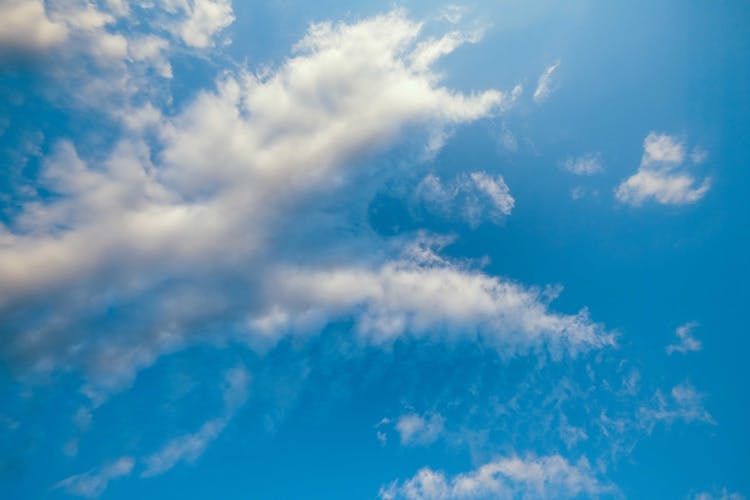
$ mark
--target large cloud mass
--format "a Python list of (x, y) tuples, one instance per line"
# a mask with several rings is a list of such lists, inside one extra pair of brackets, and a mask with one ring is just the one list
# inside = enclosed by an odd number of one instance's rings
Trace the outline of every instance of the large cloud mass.
[[(422, 131), (427, 149), (434, 150), (455, 126), (493, 115), (512, 104), (520, 89), (506, 93), (494, 89), (466, 95), (443, 86), (433, 66), (439, 58), (474, 37), (451, 33), (440, 39), (420, 37), (421, 24), (409, 20), (403, 10), (394, 11), (352, 24), (315, 23), (281, 66), (258, 75), (242, 70), (221, 74), (214, 90), (204, 90), (171, 119), (153, 112), (150, 134), (132, 126), (106, 155), (87, 155), (74, 143), (61, 139), (43, 163), (40, 185), (49, 195), (23, 200), (19, 214), (0, 228), (0, 317), (5, 341), (2, 356), (32, 370), (78, 369), (93, 375), (88, 388), (92, 398), (122, 385), (160, 355), (201, 339), (239, 338), (258, 345), (266, 345), (289, 333), (314, 333), (332, 319), (352, 320), (362, 340), (379, 344), (406, 335), (481, 338), (506, 353), (548, 346), (554, 355), (612, 344), (613, 338), (583, 312), (572, 316), (551, 312), (540, 291), (441, 259), (425, 237), (385, 241), (367, 226), (366, 205), (378, 183), (399, 173), (397, 168), (377, 165), (377, 153), (399, 143), (404, 130)], [(513, 203), (506, 187), (486, 176), (474, 181), (493, 197), (503, 195), (502, 213), (509, 213)], [(232, 19), (218, 1), (199, 26), (223, 27)], [(179, 31), (185, 43), (202, 46), (206, 39)], [(104, 110), (117, 117), (128, 107)], [(211, 24), (213, 14), (224, 20)]]

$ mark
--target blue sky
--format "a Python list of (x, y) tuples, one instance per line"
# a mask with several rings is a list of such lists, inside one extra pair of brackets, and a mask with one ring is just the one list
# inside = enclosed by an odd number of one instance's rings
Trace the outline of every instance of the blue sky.
[(402, 2), (232, 2), (225, 0), (0, 0), (0, 462), (1, 498), (323, 498), (327, 499), (632, 498), (741, 499), (750, 493), (748, 363), (748, 173), (750, 13), (743, 2)]

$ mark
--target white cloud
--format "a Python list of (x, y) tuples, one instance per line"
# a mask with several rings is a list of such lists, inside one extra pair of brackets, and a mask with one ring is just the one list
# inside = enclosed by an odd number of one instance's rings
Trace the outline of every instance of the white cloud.
[(223, 397), (225, 404), (223, 415), (205, 422), (197, 432), (179, 436), (169, 441), (157, 452), (144, 459), (146, 468), (142, 473), (141, 477), (150, 477), (162, 474), (172, 468), (180, 462), (185, 461), (192, 463), (200, 457), (208, 446), (212, 442), (220, 435), (236, 412), (247, 400), (248, 392), (249, 375), (242, 366), (226, 372), (223, 390)]
[[(283, 65), (260, 76), (241, 71), (222, 75), (215, 91), (204, 91), (173, 118), (162, 117), (157, 108), (138, 119), (155, 128), (154, 149), (134, 132), (119, 140), (110, 153), (84, 158), (72, 143), (62, 140), (43, 163), (40, 184), (57, 196), (27, 200), (21, 213), (0, 230), (0, 316), (14, 318), (9, 328), (18, 333), (2, 347), (3, 356), (32, 370), (83, 369), (89, 376), (86, 392), (97, 405), (108, 392), (128, 385), (138, 371), (163, 354), (214, 336), (236, 335), (253, 344), (271, 343), (291, 331), (317, 332), (329, 320), (352, 317), (361, 340), (380, 344), (404, 335), (483, 339), (506, 353), (548, 347), (555, 355), (612, 345), (614, 338), (583, 311), (573, 315), (553, 313), (540, 291), (433, 257), (433, 261), (394, 256), (393, 245), (374, 235), (363, 220), (373, 183), (397, 174), (383, 168), (373, 172), (361, 159), (399, 143), (405, 130), (441, 131), (497, 113), (514, 100), (513, 94), (491, 89), (466, 95), (442, 86), (440, 76), (413, 56), (428, 49), (420, 39), (421, 24), (410, 20), (401, 9), (354, 23), (315, 23)], [(467, 180), (498, 214), (510, 213), (513, 202), (502, 179), (477, 172)], [(149, 41), (131, 56), (147, 58), (160, 52), (160, 42)], [(446, 53), (444, 42), (433, 40), (438, 54)], [(244, 330), (222, 328), (225, 324), (244, 325)], [(117, 304), (118, 314), (106, 314), (111, 304)], [(336, 266), (326, 262), (331, 255), (337, 255)]]
[(619, 185), (614, 192), (619, 201), (635, 206), (639, 206), (649, 199), (653, 199), (662, 204), (687, 204), (696, 202), (704, 196), (711, 186), (711, 180), (708, 176), (697, 186), (697, 180), (691, 175), (678, 170), (685, 159), (685, 151), (684, 144), (673, 136), (651, 132), (644, 140), (644, 151), (638, 171)]
[(576, 175), (592, 175), (603, 171), (603, 166), (600, 153), (588, 153), (576, 158), (568, 158), (563, 163), (563, 168), (568, 171)]
[(669, 425), (676, 421), (682, 421), (686, 423), (698, 422), (715, 425), (715, 421), (711, 414), (706, 410), (703, 403), (704, 395), (696, 391), (694, 387), (687, 382), (683, 382), (672, 389), (670, 394), (666, 396), (657, 390), (651, 403), (639, 409), (639, 425), (651, 432), (656, 423), (662, 422)]
[(584, 458), (575, 463), (571, 463), (559, 455), (540, 457), (529, 456), (524, 459), (516, 456), (500, 458), (484, 465), (473, 471), (447, 478), (444, 473), (427, 468), (423, 468), (412, 478), (402, 482), (395, 482), (380, 489), (380, 497), (385, 500), (405, 499), (410, 500), (434, 500), (500, 498), (573, 498), (581, 495), (594, 496), (617, 491), (612, 485), (603, 481)]
[(47, 15), (44, 0), (5, 0), (0, 5), (0, 53), (17, 50), (42, 51), (64, 42), (68, 36), (68, 31), (65, 26), (51, 21)]
[(666, 347), (666, 351), (669, 355), (675, 352), (682, 353), (701, 351), (702, 343), (693, 336), (693, 330), (698, 326), (698, 322), (690, 322), (681, 326), (676, 329), (676, 335), (680, 341), (676, 344), (671, 344)]
[(56, 484), (55, 488), (61, 488), (70, 494), (90, 498), (94, 498), (100, 496), (106, 489), (110, 481), (119, 478), (130, 475), (133, 469), (135, 462), (133, 458), (124, 456), (113, 462), (87, 472), (69, 477)]
[(179, 13), (181, 17), (177, 22), (168, 24), (168, 28), (178, 35), (187, 46), (198, 48), (205, 48), (214, 44), (216, 35), (235, 21), (231, 0), (161, 0), (167, 10)]
[(552, 75), (561, 63), (559, 61), (546, 68), (546, 69), (539, 77), (536, 88), (533, 95), (534, 102), (540, 103), (546, 100), (554, 90), (553, 88)]
[(415, 445), (429, 445), (438, 439), (443, 432), (444, 428), (444, 418), (439, 414), (435, 413), (423, 416), (416, 414), (412, 414), (402, 415), (397, 421), (395, 427), (399, 434), (400, 438), (401, 444), (408, 446)]
[(415, 194), (416, 200), (430, 210), (451, 218), (459, 218), (465, 220), (470, 226), (475, 227), (484, 219), (497, 223), (510, 215), (515, 204), (515, 200), (510, 193), (509, 189), (502, 176), (491, 176), (483, 172), (475, 172), (467, 175), (462, 174), (445, 184), (436, 175), (430, 174), (423, 179), (418, 186)]

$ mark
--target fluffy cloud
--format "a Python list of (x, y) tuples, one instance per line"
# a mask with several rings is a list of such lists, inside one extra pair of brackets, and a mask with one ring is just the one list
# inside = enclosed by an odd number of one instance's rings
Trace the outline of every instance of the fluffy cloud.
[(548, 67), (546, 69), (540, 76), (537, 83), (537, 86), (533, 94), (533, 98), (535, 102), (540, 103), (546, 100), (553, 92), (553, 82), (552, 78), (553, 74), (560, 64), (560, 62), (556, 62)]
[(676, 335), (679, 341), (678, 343), (669, 345), (666, 347), (666, 351), (669, 355), (675, 352), (682, 353), (701, 351), (702, 343), (693, 336), (693, 330), (698, 326), (698, 322), (690, 322), (681, 326), (676, 329)]
[(17, 50), (24, 51), (42, 51), (65, 41), (68, 36), (68, 31), (64, 25), (55, 23), (49, 19), (43, 0), (7, 0), (0, 4), (0, 55)]
[(130, 475), (133, 469), (135, 462), (133, 458), (126, 456), (103, 466), (78, 475), (71, 476), (58, 483), (55, 487), (64, 489), (70, 494), (90, 498), (95, 498), (102, 494), (106, 489), (110, 481), (122, 477)]
[(178, 19), (163, 22), (163, 26), (179, 37), (185, 45), (197, 48), (205, 48), (214, 44), (217, 34), (234, 22), (234, 15), (231, 0), (162, 0), (156, 3)]
[(559, 455), (540, 457), (531, 456), (522, 458), (516, 456), (500, 458), (484, 465), (473, 471), (447, 478), (444, 473), (427, 468), (422, 469), (412, 478), (402, 482), (395, 482), (381, 489), (380, 497), (385, 500), (405, 499), (410, 500), (432, 500), (534, 497), (539, 498), (574, 498), (580, 495), (595, 496), (616, 491), (613, 486), (603, 481), (584, 458), (575, 463), (571, 463)]
[(686, 157), (684, 144), (673, 136), (651, 132), (645, 138), (643, 146), (644, 151), (638, 171), (619, 185), (614, 192), (618, 200), (629, 205), (638, 206), (650, 199), (655, 199), (658, 203), (677, 205), (693, 203), (701, 199), (709, 189), (711, 184), (711, 179), (707, 176), (698, 186), (696, 180), (693, 176), (682, 171), (681, 167)]
[(417, 187), (415, 195), (416, 202), (425, 206), (428, 210), (450, 218), (459, 218), (464, 220), (472, 227), (476, 227), (484, 218), (493, 222), (499, 222), (506, 216), (510, 215), (515, 204), (515, 200), (502, 176), (491, 176), (483, 172), (475, 172), (467, 175), (463, 173), (447, 183), (443, 183), (440, 178), (433, 174), (426, 176)]
[[(21, 213), (0, 229), (0, 316), (9, 340), (2, 348), (3, 357), (34, 371), (82, 370), (91, 375), (85, 391), (97, 403), (110, 391), (128, 384), (136, 373), (161, 355), (205, 338), (239, 337), (255, 345), (268, 345), (290, 332), (314, 333), (332, 319), (351, 318), (361, 339), (381, 344), (405, 335), (436, 335), (445, 338), (481, 338), (507, 353), (548, 346), (554, 355), (612, 345), (613, 337), (589, 319), (585, 310), (573, 315), (553, 313), (538, 290), (453, 264), (426, 250), (421, 257), (394, 250), (406, 240), (386, 242), (367, 229), (363, 217), (374, 185), (399, 172), (367, 166), (363, 159), (395, 145), (405, 130), (421, 130), (434, 137), (448, 128), (495, 114), (514, 101), (513, 93), (490, 90), (466, 95), (444, 87), (428, 64), (455, 47), (441, 39), (419, 40), (422, 26), (396, 10), (351, 24), (315, 23), (281, 66), (257, 76), (243, 70), (221, 76), (214, 91), (202, 91), (182, 112), (167, 120), (156, 111), (156, 148), (134, 133), (120, 139), (109, 154), (85, 158), (71, 142), (61, 140), (44, 163), (39, 183), (55, 196), (24, 200)], [(500, 213), (509, 213), (513, 202), (501, 178), (477, 173), (469, 178), (475, 189)], [(147, 44), (140, 53), (145, 58), (156, 50)]]

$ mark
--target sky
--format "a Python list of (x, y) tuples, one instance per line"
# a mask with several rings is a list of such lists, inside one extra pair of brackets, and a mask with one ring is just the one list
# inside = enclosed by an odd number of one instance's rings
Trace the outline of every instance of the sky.
[(750, 173), (746, 160), (750, 141), (750, 11), (743, 1), (569, 1), (384, 2), (179, 0), (0, 0), (0, 498), (363, 499), (661, 498), (741, 500), (750, 494), (750, 374), (747, 305), (750, 298)]

